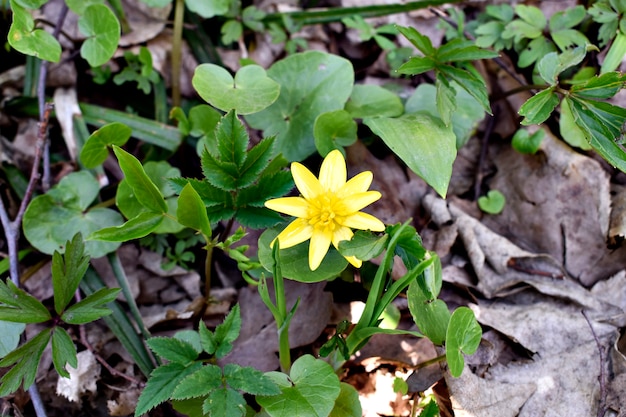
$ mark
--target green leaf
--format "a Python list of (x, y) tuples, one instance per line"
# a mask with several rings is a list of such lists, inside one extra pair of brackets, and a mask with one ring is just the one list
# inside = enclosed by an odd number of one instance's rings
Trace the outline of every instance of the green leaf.
[(249, 150), (245, 162), (241, 168), (238, 184), (239, 188), (244, 188), (248, 187), (258, 180), (259, 180), (259, 176), (268, 166), (272, 158), (274, 151), (274, 137), (262, 139), (259, 143)]
[(399, 32), (404, 36), (421, 52), (426, 56), (431, 56), (435, 54), (435, 48), (433, 47), (429, 37), (421, 34), (414, 28), (410, 27), (396, 26)]
[(478, 205), (480, 209), (484, 212), (491, 214), (497, 214), (501, 213), (504, 208), (506, 202), (506, 198), (500, 191), (496, 190), (490, 190), (486, 196), (481, 196), (478, 200)]
[(399, 377), (396, 377), (393, 382), (393, 388), (394, 392), (399, 393), (402, 395), (407, 395), (409, 386), (405, 380)]
[(583, 83), (575, 85), (571, 88), (570, 92), (578, 98), (585, 99), (607, 99), (612, 97), (625, 86), (626, 79), (626, 75), (618, 72), (609, 72), (599, 75), (595, 75)]
[(232, 363), (224, 365), (224, 378), (227, 384), (233, 388), (256, 396), (261, 395), (277, 395), (281, 392), (278, 386), (262, 372), (252, 367), (244, 367)]
[(367, 261), (380, 255), (385, 248), (390, 235), (385, 234), (381, 236), (376, 235), (370, 232), (360, 230), (356, 232), (350, 241), (341, 241), (339, 245), (340, 253), (344, 256), (354, 256), (363, 261)]
[(15, 349), (18, 345), (22, 334), (25, 328), (25, 323), (18, 323), (0, 320), (0, 334), (2, 334), (2, 338), (0, 338), (0, 358), (2, 358)]
[(221, 40), (223, 44), (227, 45), (231, 43), (235, 42), (242, 37), (243, 33), (243, 26), (241, 22), (234, 19), (230, 19), (225, 22), (222, 26), (220, 31), (222, 36), (221, 35)]
[(489, 59), (497, 57), (499, 53), (477, 47), (473, 41), (456, 38), (442, 45), (437, 51), (436, 58), (438, 62), (472, 61), (484, 59)]
[(443, 76), (447, 78), (449, 82), (453, 81), (456, 83), (473, 97), (475, 98), (478, 103), (482, 106), (485, 112), (491, 114), (491, 111), (486, 86), (483, 80), (469, 71), (461, 69), (448, 65), (441, 65), (437, 68)]
[(414, 280), (409, 286), (407, 294), (409, 309), (418, 328), (424, 334), (435, 344), (441, 345), (445, 341), (448, 325), (450, 318), (450, 312), (445, 302), (425, 294), (420, 285)]
[(107, 6), (100, 4), (93, 4), (85, 9), (83, 14), (78, 21), (78, 27), (82, 33), (88, 37), (83, 43), (81, 47), (81, 56), (93, 67), (97, 67), (106, 63), (113, 55), (117, 49), (120, 37), (120, 24), (115, 15)]
[(340, 393), (336, 400), (333, 408), (328, 417), (358, 417), (362, 416), (362, 410), (359, 398), (359, 393), (352, 385), (342, 382), (340, 385)]
[(57, 314), (61, 314), (72, 299), (89, 265), (89, 256), (85, 255), (85, 250), (82, 235), (78, 232), (72, 240), (67, 242), (64, 255), (62, 255), (57, 251), (54, 252), (52, 260), (52, 282), (54, 297), (55, 310)]
[(246, 152), (249, 142), (249, 138), (246, 130), (234, 111), (229, 111), (221, 120), (216, 129), (217, 149), (217, 154), (211, 154), (222, 163), (231, 163), (240, 169), (246, 160)]
[(525, 117), (521, 123), (523, 125), (540, 124), (549, 118), (555, 108), (559, 103), (559, 98), (553, 87), (550, 87), (539, 92), (525, 102), (517, 113)]
[(199, 333), (196, 331), (190, 329), (184, 330), (179, 331), (174, 334), (174, 338), (175, 338), (189, 344), (193, 347), (197, 354), (199, 354), (202, 352), (202, 348)]
[(104, 228), (93, 233), (88, 236), (88, 240), (99, 240), (113, 242), (122, 242), (140, 238), (145, 236), (152, 232), (160, 225), (164, 218), (162, 214), (150, 212), (144, 212), (131, 219), (119, 226)]
[(109, 155), (108, 148), (109, 145), (116, 145), (121, 146), (125, 144), (131, 136), (132, 130), (127, 126), (118, 122), (114, 122), (106, 125), (97, 130), (89, 136), (80, 152), (80, 160), (86, 168), (94, 168), (104, 162)]
[(61, 317), (63, 321), (69, 324), (84, 324), (94, 321), (112, 313), (110, 309), (104, 305), (115, 300), (120, 290), (119, 288), (110, 289), (108, 288), (103, 288), (88, 296), (79, 302), (73, 305), (66, 310)]
[(191, 185), (187, 184), (181, 192), (178, 201), (177, 220), (185, 226), (201, 232), (205, 236), (205, 240), (211, 238), (212, 231), (207, 214), (206, 208), (199, 195)]
[(246, 413), (246, 409), (245, 408), (246, 402), (243, 396), (238, 392), (232, 389), (224, 387), (211, 392), (203, 404), (203, 413), (212, 417), (244, 417)]
[(215, 334), (208, 329), (202, 320), (201, 320), (199, 324), (199, 333), (201, 345), (203, 350), (210, 355), (214, 355), (217, 348), (217, 342), (215, 336)]
[(59, 62), (61, 54), (61, 47), (58, 41), (49, 33), (41, 29), (35, 29), (34, 21), (29, 11), (19, 5), (15, 0), (10, 0), (11, 8), (13, 15), (13, 20), (8, 35), (7, 39), (10, 45), (18, 51), (27, 55), (31, 55), (41, 59), (53, 62)]
[(626, 54), (626, 35), (620, 31), (618, 31), (602, 63), (600, 71), (601, 73), (605, 73), (609, 72), (614, 71), (618, 68)]
[(232, 343), (238, 338), (241, 328), (241, 321), (240, 308), (238, 304), (235, 304), (222, 323), (216, 327), (214, 334), (216, 346), (214, 352), (216, 358), (220, 359), (227, 355), (232, 349)]
[(518, 65), (520, 68), (524, 68), (528, 67), (549, 53), (556, 51), (556, 48), (550, 40), (542, 36), (531, 41), (528, 44), (521, 52), (518, 59)]
[[(288, 278), (296, 281), (310, 283), (324, 281), (338, 276), (347, 267), (347, 260), (342, 256), (332, 246), (319, 267), (315, 271), (311, 271), (308, 267), (309, 251), (309, 242), (307, 241), (293, 247), (280, 250), (280, 263), (283, 275)], [(274, 264), (270, 244), (284, 227), (277, 226), (264, 232), (259, 239), (259, 245), (258, 256), (260, 262), (266, 270), (271, 272)]]
[(482, 336), (482, 330), (476, 319), (472, 310), (466, 307), (459, 307), (451, 315), (446, 337), (446, 356), (450, 372), (455, 377), (459, 377), (463, 371), (464, 361), (462, 353), (470, 355), (476, 352)]
[(576, 123), (570, 107), (568, 98), (564, 98), (561, 102), (559, 124), (559, 129), (561, 136), (570, 146), (579, 148), (585, 150), (593, 149), (586, 137), (586, 133)]
[(66, 378), (70, 377), (69, 372), (65, 368), (67, 363), (73, 368), (78, 368), (78, 363), (76, 347), (73, 342), (70, 336), (65, 329), (57, 326), (52, 333), (51, 345), (52, 357), (55, 369), (59, 375)]
[(202, 155), (202, 152), (206, 146), (213, 154), (217, 154), (215, 130), (222, 117), (222, 116), (219, 112), (209, 105), (202, 104), (192, 107), (189, 113), (189, 134), (200, 137), (196, 149), (198, 156)]
[[(103, 4), (105, 0), (66, 0), (65, 2), (71, 11), (80, 16), (85, 13), (84, 12), (87, 7), (93, 4)], [(166, 1), (172, 1), (168, 0)]]
[(383, 117), (393, 117), (400, 116), (404, 111), (402, 103), (398, 95), (380, 86), (371, 84), (359, 84), (354, 86), (348, 102), (345, 104), (345, 110), (354, 118)]
[(262, 208), (267, 200), (283, 196), (294, 188), (293, 178), (290, 172), (282, 170), (271, 174), (263, 174), (256, 184), (241, 190), (238, 194), (236, 203), (239, 208), (249, 206)]
[(446, 126), (450, 125), (452, 117), (456, 110), (456, 91), (450, 84), (442, 74), (438, 73), (436, 79), (436, 105), (438, 113)]
[(314, 131), (315, 145), (320, 155), (325, 156), (334, 149), (341, 149), (345, 146), (349, 146), (357, 141), (357, 125), (352, 116), (346, 110), (338, 110), (330, 112), (322, 113), (316, 119), (314, 125)]
[(335, 401), (341, 392), (340, 381), (329, 364), (310, 355), (304, 355), (293, 363), (288, 380), (286, 375), (275, 372), (267, 373), (279, 386), (283, 393), (273, 396), (258, 396), (257, 401), (267, 413), (274, 417), (313, 416), (317, 417), (328, 416), (333, 409)]
[(182, 379), (173, 392), (170, 398), (178, 400), (188, 399), (196, 397), (201, 397), (207, 395), (212, 391), (223, 386), (222, 369), (215, 365), (208, 364)]
[(247, 65), (238, 70), (234, 79), (225, 68), (212, 64), (201, 64), (196, 68), (192, 81), (193, 86), (201, 97), (216, 108), (225, 111), (235, 110), (240, 114), (247, 114), (256, 113), (268, 107), (278, 98), (280, 91), (280, 84), (268, 77), (264, 69), (257, 65)]
[(554, 13), (551, 17), (549, 21), (549, 29), (551, 33), (560, 30), (572, 28), (582, 22), (585, 17), (587, 12), (584, 6), (579, 5), (574, 7), (569, 7), (564, 10), (558, 11)]
[(310, 51), (292, 55), (273, 64), (267, 72), (268, 76), (280, 84), (281, 90), (278, 99), (268, 108), (260, 112), (245, 117), (251, 127), (263, 130), (265, 136), (276, 136), (275, 151), (291, 161), (301, 160), (312, 154), (315, 150), (313, 131), (315, 119), (322, 113), (342, 109), (351, 93), (354, 82), (354, 71), (350, 62), (337, 56), (317, 51)]
[(142, 165), (134, 156), (117, 146), (113, 145), (113, 149), (115, 154), (118, 159), (120, 167), (124, 173), (126, 180), (132, 189), (138, 201), (147, 209), (155, 213), (166, 213), (169, 209), (161, 192), (147, 175)]
[(591, 45), (591, 43), (587, 37), (577, 30), (571, 29), (565, 29), (563, 30), (555, 31), (551, 33), (551, 37), (553, 41), (558, 47), (562, 51), (566, 52), (570, 49), (578, 47), (586, 48), (587, 45)]
[(179, 363), (183, 365), (188, 365), (197, 359), (198, 353), (192, 345), (184, 341), (177, 338), (167, 337), (154, 337), (147, 340), (147, 343), (151, 350), (157, 354), (161, 358), (171, 362)]
[(202, 367), (202, 363), (195, 362), (188, 366), (173, 362), (160, 366), (152, 372), (138, 400), (134, 416), (139, 417), (152, 409), (158, 405), (170, 399), (172, 394), (179, 383), (188, 375), (192, 374)]
[(411, 57), (408, 61), (400, 66), (397, 70), (398, 74), (417, 75), (429, 71), (435, 68), (437, 63), (433, 58), (429, 57)]
[(434, 258), (432, 262), (417, 279), (416, 281), (420, 289), (428, 300), (433, 300), (438, 297), (442, 286), (442, 266), (439, 258), (433, 251), (427, 255), (427, 258)]
[(186, 0), (185, 3), (186, 7), (192, 12), (197, 14), (203, 18), (208, 19), (214, 16), (218, 16), (225, 15), (229, 11), (231, 0), (214, 0), (210, 1), (202, 0)]
[(0, 378), (0, 397), (4, 397), (18, 390), (21, 382), (24, 390), (28, 390), (35, 380), (39, 363), (41, 359), (43, 352), (49, 341), (51, 336), (51, 329), (45, 329), (18, 348), (6, 355), (0, 362), (0, 367), (6, 367), (14, 365), (11, 369)]
[(38, 300), (34, 297), (15, 285), (11, 280), (4, 281), (0, 279), (0, 320), (21, 323), (41, 323), (51, 319), (50, 311)]
[(519, 129), (514, 135), (512, 139), (512, 145), (515, 150), (520, 153), (525, 154), (535, 154), (539, 149), (542, 141), (544, 137), (545, 133), (542, 129), (539, 129), (531, 135), (526, 129)]
[(386, 233), (391, 236), (395, 235), (399, 229), (401, 230), (400, 234), (397, 238), (397, 243), (394, 249), (394, 253), (400, 257), (408, 270), (411, 270), (419, 265), (426, 256), (427, 252), (423, 245), (421, 238), (413, 226), (408, 226), (402, 227), (402, 225), (398, 223), (398, 224), (387, 226)]
[(456, 156), (456, 140), (451, 127), (446, 127), (441, 120), (424, 113), (405, 115), (398, 118), (374, 118), (363, 121), (376, 135), (380, 136), (390, 149), (405, 162), (410, 169), (426, 181), (441, 197), (445, 197), (452, 173), (452, 165)]

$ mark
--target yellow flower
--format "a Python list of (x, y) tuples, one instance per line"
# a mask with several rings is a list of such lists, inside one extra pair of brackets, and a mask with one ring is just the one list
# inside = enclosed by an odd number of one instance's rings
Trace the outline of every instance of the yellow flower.
[[(379, 231), (385, 231), (385, 226), (377, 217), (358, 211), (381, 198), (381, 194), (376, 191), (367, 191), (374, 177), (370, 171), (363, 172), (347, 181), (346, 163), (340, 151), (334, 150), (325, 157), (320, 169), (319, 180), (302, 164), (295, 162), (291, 164), (291, 172), (301, 197), (289, 197), (273, 199), (266, 202), (265, 206), (273, 210), (296, 217), (277, 237), (282, 249), (291, 247), (310, 239), (309, 256), (309, 266), (311, 270), (317, 269), (328, 251), (331, 242), (336, 249), (342, 240), (350, 240), (353, 235), (352, 229)], [(345, 258), (358, 269), (363, 262), (352, 255)]]

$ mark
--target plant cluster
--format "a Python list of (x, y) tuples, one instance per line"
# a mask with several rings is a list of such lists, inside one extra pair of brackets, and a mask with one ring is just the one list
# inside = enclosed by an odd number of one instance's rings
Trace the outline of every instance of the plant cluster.
[[(446, 349), (440, 358), (457, 378), (464, 370), (464, 354), (474, 354), (481, 340), (481, 328), (469, 307), (450, 308), (439, 297), (443, 285), (441, 260), (424, 246), (411, 221), (388, 225), (360, 210), (382, 197), (369, 189), (373, 175), (367, 171), (348, 179), (344, 151), (359, 139), (358, 128), (365, 128), (442, 197), (446, 197), (458, 148), (464, 146), (491, 108), (492, 98), (475, 63), (509, 53), (534, 84), (521, 86), (536, 92), (519, 110), (523, 126), (554, 122), (557, 110), (561, 136), (569, 145), (596, 152), (618, 170), (626, 172), (623, 142), (626, 109), (606, 102), (623, 88), (626, 76), (615, 70), (626, 52), (625, 3), (619, 0), (601, 0), (555, 13), (549, 20), (534, 6), (489, 5), (474, 21), (465, 23), (465, 15), (456, 12), (454, 26), (448, 20), (448, 39), (438, 47), (414, 28), (395, 26), (372, 27), (364, 18), (423, 7), (423, 2), (389, 6), (271, 14), (235, 0), (212, 1), (178, 0), (174, 1), (173, 78), (180, 74), (180, 47), (185, 7), (194, 19), (213, 19), (221, 23), (221, 43), (245, 45), (245, 31), (268, 32), (284, 43), (289, 54), (266, 69), (247, 61), (233, 74), (216, 62), (197, 66), (191, 83), (204, 102), (182, 106), (177, 82), (172, 83), (172, 106), (165, 114), (177, 125), (82, 103), (75, 130), (82, 133), (77, 162), (80, 168), (37, 196), (24, 191), (23, 234), (33, 248), (52, 257), (53, 311), (20, 288), (16, 266), (7, 282), (0, 281), (0, 319), (7, 329), (0, 367), (11, 368), (0, 380), (1, 395), (32, 387), (44, 348), (51, 342), (54, 367), (61, 377), (68, 377), (66, 365), (76, 367), (76, 328), (102, 317), (148, 380), (134, 414), (138, 416), (169, 400), (178, 411), (191, 415), (231, 416), (362, 415), (357, 391), (337, 378), (337, 370), (376, 334), (423, 336)], [(186, 250), (199, 243), (205, 258), (205, 303), (209, 303), (214, 254), (218, 249), (235, 261), (248, 285), (255, 287), (276, 321), (281, 370), (267, 373), (233, 364), (217, 365), (231, 350), (242, 326), (238, 305), (213, 332), (200, 319), (196, 331), (184, 330), (171, 337), (152, 337), (142, 321), (116, 252), (122, 243), (137, 240), (163, 252), (173, 262), (188, 265), (196, 259)], [(327, 281), (367, 264), (360, 272), (370, 286), (363, 313), (357, 323), (343, 322), (319, 352), (325, 359), (306, 355), (291, 361), (289, 326), (299, 304), (287, 306), (284, 279), (307, 283)], [(386, 50), (396, 76), (420, 76), (424, 80), (406, 100), (385, 87), (356, 83), (353, 63), (336, 55), (317, 51), (297, 52), (304, 45), (295, 34), (305, 25), (339, 20)], [(78, 28), (85, 37), (79, 52), (99, 82), (110, 76), (104, 66), (118, 48), (121, 31), (128, 25), (120, 1), (64, 1), (67, 8), (78, 17)], [(32, 11), (42, 8), (48, 0), (9, 0), (12, 21), (7, 44), (45, 68), (44, 61), (59, 62), (62, 45), (33, 18)], [(137, 55), (125, 54), (126, 67), (112, 79), (117, 84), (132, 81), (144, 94), (155, 93), (155, 114), (163, 114), (164, 82), (153, 68), (149, 50), (143, 47)], [(418, 332), (380, 327), (384, 313), (403, 293)], [(168, 158), (189, 144), (196, 150), (202, 178), (184, 177)], [(113, 154), (124, 178), (116, 185), (114, 203), (105, 204), (99, 179), (106, 174), (102, 164)], [(521, 129), (512, 140), (519, 153), (536, 153), (543, 135)], [(106, 288), (88, 260), (106, 256), (120, 288)], [(476, 202), (483, 211), (496, 215), (505, 207), (504, 195), (493, 189)], [(240, 243), (248, 229), (263, 229), (256, 253), (248, 253), (249, 247)], [(405, 53), (391, 37), (401, 35), (415, 47), (413, 56), (394, 66)], [(44, 330), (20, 344), (25, 324), (42, 323)], [(315, 154), (324, 158), (317, 178), (304, 164)], [(8, 241), (16, 236), (3, 204), (0, 211)], [(393, 280), (394, 259), (399, 259), (408, 272)], [(423, 416), (439, 412), (434, 402), (423, 402)], [(172, 0), (141, 0), (151, 7), (167, 7)], [(18, 244), (8, 243), (11, 263), (17, 264)], [(115, 299), (121, 291), (131, 313), (129, 317)], [(250, 129), (259, 130), (263, 138), (251, 144)], [(130, 152), (135, 139), (143, 142), (141, 152)], [(608, 49), (600, 66), (596, 51)], [(599, 27), (597, 38), (589, 35), (591, 27)], [(38, 137), (43, 144), (47, 119)], [(295, 186), (301, 196), (286, 196)], [(97, 127), (90, 135), (87, 124)]]

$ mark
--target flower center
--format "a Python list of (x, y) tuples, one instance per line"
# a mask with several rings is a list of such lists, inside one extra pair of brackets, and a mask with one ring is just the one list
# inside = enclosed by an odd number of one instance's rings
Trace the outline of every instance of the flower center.
[(309, 220), (309, 224), (317, 228), (324, 229), (331, 232), (334, 231), (341, 222), (342, 218), (339, 213), (341, 210), (341, 205), (340, 201), (335, 194), (331, 192), (327, 192), (318, 196), (310, 202)]

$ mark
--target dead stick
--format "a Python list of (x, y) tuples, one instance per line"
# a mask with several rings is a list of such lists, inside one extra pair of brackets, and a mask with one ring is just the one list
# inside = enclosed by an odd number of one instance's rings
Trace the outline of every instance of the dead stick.
[(604, 417), (606, 410), (606, 403), (607, 393), (606, 386), (605, 363), (604, 350), (585, 311), (581, 309), (581, 312), (587, 322), (597, 346), (599, 352), (600, 360), (600, 373), (598, 377), (599, 382), (600, 386), (600, 402), (597, 417)]

